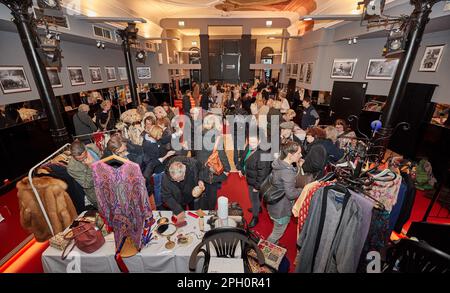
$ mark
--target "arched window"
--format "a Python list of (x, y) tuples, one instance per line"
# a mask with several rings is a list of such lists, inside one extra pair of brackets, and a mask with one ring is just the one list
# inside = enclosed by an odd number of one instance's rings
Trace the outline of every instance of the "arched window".
[(271, 57), (274, 56), (269, 54), (274, 54), (274, 50), (270, 47), (266, 47), (262, 49), (261, 54), (261, 59), (269, 58), (273, 58)]

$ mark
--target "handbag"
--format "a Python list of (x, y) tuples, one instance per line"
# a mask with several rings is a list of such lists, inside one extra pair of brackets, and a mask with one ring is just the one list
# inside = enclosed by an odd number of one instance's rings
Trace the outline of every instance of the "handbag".
[(260, 192), (261, 195), (262, 193), (263, 200), (266, 204), (271, 205), (273, 205), (279, 202), (285, 195), (284, 189), (273, 185), (273, 179), (272, 172), (270, 175), (266, 177), (266, 178), (261, 185)]
[[(65, 260), (75, 246), (80, 250), (86, 253), (92, 253), (98, 250), (105, 242), (104, 236), (100, 230), (96, 229), (95, 225), (91, 223), (81, 222), (80, 221), (79, 225), (73, 228), (68, 232), (64, 235), (64, 239), (69, 240), (69, 244), (65, 248), (61, 256), (62, 260)], [(74, 243), (66, 254), (66, 252), (72, 241)]]
[(244, 215), (243, 211), (240, 205), (236, 202), (233, 202), (229, 204), (228, 211), (228, 215), (231, 216), (239, 216), (243, 217)]
[(218, 137), (215, 143), (214, 148), (205, 165), (216, 175), (221, 175), (224, 171), (224, 167), (220, 159), (219, 153), (217, 149), (218, 148), (218, 144), (220, 140), (220, 137)]
[(49, 240), (49, 245), (52, 247), (62, 251), (68, 246), (70, 240), (65, 239), (64, 236), (65, 234), (62, 232), (60, 232), (55, 235)]
[(301, 166), (299, 169), (298, 167), (298, 172), (296, 176), (296, 182), (295, 187), (298, 188), (303, 188), (308, 184), (314, 181), (314, 177), (313, 174), (307, 173), (305, 174), (302, 169)]

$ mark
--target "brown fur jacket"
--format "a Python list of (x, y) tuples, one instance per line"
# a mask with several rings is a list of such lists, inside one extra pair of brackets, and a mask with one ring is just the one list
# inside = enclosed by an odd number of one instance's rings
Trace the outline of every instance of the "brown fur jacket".
[[(69, 226), (77, 216), (75, 208), (69, 196), (66, 191), (67, 185), (64, 181), (48, 177), (34, 177), (33, 183), (39, 195), (46, 210), (53, 229), (55, 234), (59, 233)], [(20, 220), (23, 228), (33, 233), (37, 241), (42, 242), (47, 240), (52, 237), (50, 230), (29, 183), (28, 176), (17, 183), (18, 195), (20, 210)]]

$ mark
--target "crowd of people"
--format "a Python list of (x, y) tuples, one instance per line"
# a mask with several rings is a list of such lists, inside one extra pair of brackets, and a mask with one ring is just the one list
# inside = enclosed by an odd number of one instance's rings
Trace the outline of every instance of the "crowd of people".
[[(301, 192), (298, 181), (299, 173), (313, 180), (322, 177), (327, 163), (337, 163), (344, 155), (344, 150), (354, 145), (356, 136), (344, 120), (337, 119), (334, 125), (320, 126), (320, 116), (312, 104), (311, 97), (305, 96), (301, 102), (292, 97), (288, 97), (285, 91), (278, 89), (275, 83), (239, 84), (193, 84), (192, 89), (185, 92), (182, 98), (182, 109), (176, 109), (167, 104), (155, 105), (146, 98), (133, 113), (137, 118), (125, 121), (123, 115), (117, 120), (111, 109), (111, 101), (103, 100), (93, 120), (88, 114), (90, 107), (82, 103), (73, 119), (77, 135), (120, 129), (116, 133), (112, 132), (104, 150), (91, 143), (91, 136), (87, 135), (73, 142), (71, 148), (72, 155), (68, 167), (69, 174), (84, 188), (87, 200), (96, 209), (96, 201), (91, 164), (107, 156), (114, 155), (127, 159), (139, 165), (146, 180), (148, 189), (158, 210), (170, 209), (180, 221), (184, 220), (186, 209), (216, 210), (217, 192), (233, 170), (246, 179), (251, 205), (252, 219), (248, 227), (257, 226), (262, 203), (260, 189), (266, 178), (272, 173), (273, 183), (284, 189), (284, 198), (275, 204), (266, 206), (275, 227), (267, 240), (276, 243), (282, 237), (291, 218), (292, 205)], [(184, 139), (185, 129), (173, 121), (182, 114), (191, 122), (191, 134), (200, 133), (203, 139), (209, 132), (214, 148), (194, 147), (194, 139)], [(226, 116), (235, 117), (234, 132), (229, 134), (233, 141), (233, 149), (225, 149), (224, 128), (228, 128)], [(249, 117), (257, 122), (257, 133), (250, 133), (245, 120), (239, 122), (238, 117)], [(260, 146), (265, 141), (280, 143), (279, 151), (268, 160), (272, 150)], [(271, 134), (273, 117), (277, 117), (279, 122), (279, 138)], [(210, 162), (214, 158), (221, 167), (220, 173)], [(173, 148), (172, 141), (180, 141), (181, 148)], [(301, 121), (300, 125), (294, 122), (296, 116)], [(239, 127), (246, 129), (242, 137)], [(126, 127), (116, 127), (125, 122)], [(227, 156), (227, 151), (232, 151), (233, 155)]]

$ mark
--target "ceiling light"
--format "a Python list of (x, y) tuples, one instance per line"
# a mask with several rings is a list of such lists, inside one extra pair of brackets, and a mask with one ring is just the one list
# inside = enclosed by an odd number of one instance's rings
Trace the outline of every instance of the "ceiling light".
[(198, 45), (197, 41), (192, 41), (191, 44), (193, 46), (197, 46)]
[(139, 50), (136, 54), (136, 61), (141, 63), (145, 64), (146, 56), (146, 52), (143, 50)]
[(98, 49), (99, 48), (101, 47), (101, 42), (99, 41), (98, 40), (96, 45)]
[(349, 45), (353, 44), (352, 43), (352, 39), (349, 39), (348, 42)]
[(353, 44), (356, 44), (357, 42), (357, 38), (355, 36), (353, 39)]
[(274, 37), (268, 37), (268, 39), (273, 40), (277, 39)]
[(267, 20), (269, 21), (266, 21), (266, 27), (271, 27), (273, 23), (271, 20)]
[(179, 21), (178, 24), (179, 26), (184, 27), (185, 26), (185, 22), (183, 21)]
[(312, 19), (312, 17), (308, 17), (303, 19), (305, 21), (311, 21)]
[(103, 49), (105, 49), (105, 44), (106, 43), (102, 42), (101, 47)]

